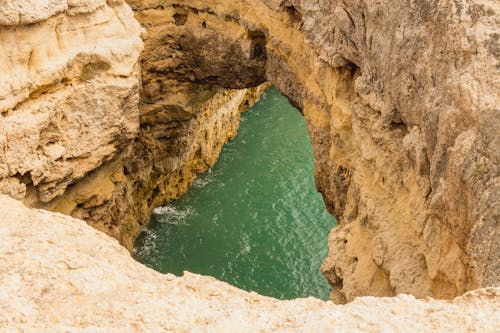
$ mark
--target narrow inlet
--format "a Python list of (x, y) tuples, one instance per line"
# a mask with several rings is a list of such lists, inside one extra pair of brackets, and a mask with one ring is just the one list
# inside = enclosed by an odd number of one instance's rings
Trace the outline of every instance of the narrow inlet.
[(312, 148), (303, 116), (274, 88), (270, 88), (255, 106), (242, 115), (241, 126), (237, 138), (225, 145), (217, 163), (213, 168), (197, 179), (187, 194), (169, 206), (157, 208), (151, 218), (151, 224), (141, 234), (136, 242), (134, 253), (137, 260), (161, 272), (181, 275), (184, 270), (215, 277), (243, 289), (282, 299), (312, 296), (327, 300), (331, 289), (319, 269), (327, 253), (327, 235), (337, 221), (326, 211), (320, 194), (315, 190)]

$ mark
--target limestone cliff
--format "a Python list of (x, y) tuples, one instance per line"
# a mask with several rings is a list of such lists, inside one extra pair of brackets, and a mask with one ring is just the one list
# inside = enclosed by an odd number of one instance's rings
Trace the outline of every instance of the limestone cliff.
[(0, 115), (0, 191), (30, 202), (47, 202), (64, 193), (66, 187), (114, 157), (138, 132), (139, 69), (137, 59), (142, 49), (142, 42), (139, 37), (140, 27), (133, 19), (133, 12), (121, 1), (64, 1), (22, 2), (2, 1), (0, 8)]
[(128, 6), (119, 0), (0, 1), (0, 191), (33, 205), (73, 215), (119, 239), (128, 249), (153, 207), (184, 193), (195, 175), (213, 164), (223, 143), (235, 134), (240, 111), (250, 105), (259, 94), (261, 82), (271, 81), (304, 113), (314, 149), (316, 182), (330, 211), (337, 216), (341, 225), (330, 234), (330, 253), (322, 268), (334, 289), (331, 297), (340, 302), (362, 295), (393, 295), (401, 293), (449, 298), (480, 286), (497, 285), (499, 273), (498, 225), (499, 161), (498, 111), (500, 84), (498, 67), (499, 3), (487, 0), (396, 1), (258, 0), (129, 0), (144, 29), (140, 28)]
[(153, 209), (184, 194), (192, 183), (196, 175), (206, 170), (215, 163), (224, 143), (235, 136), (239, 125), (240, 113), (255, 101), (265, 87), (239, 90), (213, 89), (175, 83), (160, 94), (168, 105), (142, 104), (136, 123), (141, 127), (133, 141), (129, 143), (124, 151), (83, 178), (61, 196), (47, 204), (38, 206), (83, 219), (92, 226), (105, 232), (120, 241), (127, 249), (131, 250), (135, 239), (144, 225), (148, 223)]
[[(328, 209), (339, 218), (341, 226), (333, 230), (329, 238), (330, 253), (322, 269), (335, 290), (332, 297), (341, 302), (359, 295), (394, 295), (405, 291), (420, 297), (427, 295), (449, 298), (479, 286), (498, 284), (499, 269), (498, 230), (498, 117), (499, 88), (498, 61), (498, 4), (492, 1), (442, 1), (426, 2), (404, 1), (300, 1), (242, 0), (234, 1), (130, 0), (136, 15), (170, 59), (162, 62), (162, 70), (155, 70), (155, 76), (183, 75), (185, 81), (234, 88), (252, 86), (266, 80), (274, 84), (303, 112), (308, 124), (315, 154), (317, 186), (324, 196)], [(158, 65), (159, 55), (143, 57), (145, 67)], [(162, 43), (161, 35), (171, 37)]]
[(497, 321), (500, 306), (498, 289), (484, 289), (469, 293), (450, 302), (431, 300), (420, 301), (404, 294), (394, 298), (359, 298), (349, 305), (341, 306), (311, 298), (288, 301), (282, 301), (243, 291), (212, 278), (186, 273), (181, 277), (160, 274), (134, 261), (126, 250), (113, 239), (78, 220), (59, 214), (26, 208), (19, 202), (0, 195), (0, 279), (2, 287), (0, 294), (0, 329), (8, 331), (172, 332), (206, 331), (211, 332), (317, 332), (322, 331), (357, 332), (495, 332), (500, 328)]
[[(105, 193), (109, 185), (105, 180), (94, 184), (94, 188), (85, 185), (89, 175), (125, 152), (139, 131), (139, 101), (140, 73), (138, 59), (143, 48), (140, 26), (134, 19), (132, 10), (122, 1), (2, 1), (0, 8), (0, 113), (0, 191), (23, 200), (31, 206), (47, 207), (66, 212), (71, 212), (73, 202), (68, 201), (69, 195), (79, 189), (75, 195), (74, 206), (83, 205), (82, 199), (105, 200), (91, 193)], [(63, 194), (66, 198), (63, 205), (60, 198)]]

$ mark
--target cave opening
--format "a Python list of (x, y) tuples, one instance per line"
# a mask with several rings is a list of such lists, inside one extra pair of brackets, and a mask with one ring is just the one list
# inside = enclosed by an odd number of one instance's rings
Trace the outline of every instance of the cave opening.
[(321, 195), (315, 188), (313, 153), (304, 118), (276, 88), (269, 88), (252, 108), (243, 114), (237, 138), (225, 145), (217, 163), (207, 172), (197, 178), (188, 192), (178, 200), (166, 206), (158, 207), (152, 215), (150, 224), (140, 235), (135, 244), (134, 255), (137, 260), (161, 272), (181, 275), (184, 270), (205, 275), (209, 275), (243, 289), (282, 299), (312, 296), (325, 300), (329, 298), (330, 286), (319, 269), (327, 253), (327, 235), (337, 221), (326, 211)]
[(266, 37), (263, 31), (251, 31), (247, 34), (251, 41), (251, 45), (250, 58), (251, 59), (265, 60), (267, 55), (266, 52)]

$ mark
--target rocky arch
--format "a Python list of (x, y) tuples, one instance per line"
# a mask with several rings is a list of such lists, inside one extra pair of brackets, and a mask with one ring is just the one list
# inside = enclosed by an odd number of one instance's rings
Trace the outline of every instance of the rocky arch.
[[(9, 124), (15, 124), (18, 112), (29, 111), (29, 97), (45, 99), (61, 91), (82, 91), (77, 97), (92, 109), (95, 98), (89, 98), (87, 92), (97, 95), (108, 90), (119, 95), (120, 105), (106, 99), (110, 94), (98, 98), (113, 106), (113, 112), (99, 112), (106, 139), (95, 154), (79, 150), (76, 139), (70, 155), (61, 149), (61, 124), (68, 123), (68, 111), (51, 113), (41, 137), (50, 140), (33, 154), (48, 156), (44, 166), (21, 163), (22, 167), (0, 168), (2, 191), (15, 194), (31, 205), (60, 211), (83, 219), (114, 236), (129, 248), (151, 208), (184, 192), (195, 174), (213, 163), (221, 145), (236, 132), (239, 111), (259, 95), (259, 89), (233, 90), (256, 86), (268, 79), (304, 112), (314, 148), (316, 181), (329, 210), (339, 218), (341, 226), (330, 234), (330, 253), (322, 268), (334, 288), (333, 297), (338, 301), (350, 300), (359, 295), (390, 295), (402, 292), (448, 298), (475, 287), (498, 284), (498, 184), (497, 118), (498, 82), (487, 74), (497, 59), (495, 5), (472, 0), (463, 5), (448, 1), (418, 2), (407, 0), (398, 2), (358, 0), (347, 4), (341, 1), (247, 0), (232, 1), (130, 0), (136, 18), (144, 25), (145, 50), (141, 56), (142, 80), (140, 111), (137, 111), (138, 83), (133, 53), (140, 49), (136, 40), (127, 54), (126, 34), (138, 35), (138, 27), (122, 25), (130, 15), (122, 1), (99, 2), (94, 6), (62, 3), (48, 19), (61, 23), (56, 14), (67, 9), (70, 14), (65, 25), (58, 25), (54, 39), (70, 40), (59, 32), (84, 31), (80, 36), (98, 36), (95, 26), (114, 27), (123, 40), (122, 53), (98, 51), (98, 56), (80, 52), (63, 71), (63, 79), (40, 75), (20, 94), (13, 90), (14, 99), (2, 97), (1, 112)], [(23, 60), (36, 70), (55, 50), (36, 52), (22, 49)], [(94, 25), (84, 26), (77, 17), (88, 13)], [(12, 148), (1, 141), (4, 153), (0, 157), (8, 161)], [(127, 66), (101, 66), (127, 59)], [(481, 24), (482, 36), (472, 33)], [(2, 25), (20, 24), (3, 20)], [(6, 37), (9, 27), (0, 31)], [(97, 129), (90, 121), (87, 128)], [(37, 16), (19, 16), (20, 20)]]
[[(473, 240), (476, 234), (493, 227), (493, 215), (481, 217), (490, 221), (485, 224), (472, 215), (472, 206), (482, 200), (472, 198), (476, 181), (473, 176), (457, 184), (455, 168), (472, 171), (473, 165), (464, 166), (460, 156), (479, 156), (488, 150), (484, 145), (472, 152), (470, 144), (482, 141), (475, 133), (476, 123), (470, 110), (464, 110), (463, 100), (450, 92), (464, 89), (464, 82), (449, 83), (455, 60), (463, 50), (456, 39), (443, 43), (459, 30), (458, 23), (447, 25), (443, 21), (456, 18), (463, 9), (456, 7), (450, 12), (443, 2), (425, 6), (401, 3), (386, 9), (368, 1), (357, 1), (350, 4), (334, 1), (307, 2), (289, 1), (235, 1), (228, 3), (197, 1), (169, 1), (160, 8), (138, 1), (130, 1), (137, 17), (148, 29), (143, 64), (145, 88), (155, 78), (157, 65), (173, 64), (165, 71), (180, 81), (236, 89), (254, 87), (266, 80), (274, 84), (304, 113), (315, 152), (317, 190), (323, 193), (328, 209), (339, 218), (342, 227), (332, 231), (329, 241), (330, 253), (322, 268), (334, 289), (332, 296), (338, 301), (350, 300), (359, 294), (390, 295), (407, 291), (421, 297), (428, 295), (449, 298), (487, 282), (491, 273), (480, 267), (474, 254), (486, 250)], [(170, 41), (180, 44), (179, 56), (182, 66), (164, 59), (151, 63), (148, 48), (153, 53), (165, 44), (160, 40), (164, 30), (169, 30)], [(186, 15), (186, 21), (172, 29), (165, 29), (170, 23), (168, 17), (181, 11)], [(478, 61), (468, 57), (461, 66), (468, 68)], [(424, 51), (426, 45), (435, 47), (431, 54)], [(483, 105), (477, 110), (491, 110), (492, 105)], [(447, 116), (451, 124), (436, 120)], [(389, 18), (386, 25), (379, 22), (382, 17)], [(486, 92), (474, 90), (469, 97)], [(421, 26), (432, 27), (427, 31), (420, 31)], [(437, 104), (429, 100), (439, 96)], [(404, 11), (406, 5), (413, 9)]]

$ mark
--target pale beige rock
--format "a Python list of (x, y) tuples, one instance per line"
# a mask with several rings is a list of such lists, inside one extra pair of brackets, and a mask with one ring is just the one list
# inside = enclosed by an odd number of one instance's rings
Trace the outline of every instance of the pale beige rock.
[(0, 195), (0, 309), (0, 330), (31, 331), (151, 332), (320, 332), (325, 331), (350, 332), (494, 332), (500, 330), (498, 319), (500, 312), (499, 289), (491, 288), (474, 291), (452, 301), (418, 300), (411, 296), (403, 295), (393, 298), (360, 297), (348, 305), (343, 306), (310, 298), (282, 301), (243, 291), (211, 278), (185, 272), (183, 277), (176, 277), (170, 274), (163, 275), (145, 267), (132, 259), (129, 253), (112, 238), (90, 227), (84, 222), (60, 214), (26, 208), (19, 202)]
[[(25, 200), (33, 204), (50, 201), (64, 192), (68, 185), (80, 179), (110, 159), (126, 146), (138, 131), (139, 70), (138, 59), (143, 46), (140, 36), (140, 27), (133, 17), (132, 12), (126, 4), (108, 6), (105, 1), (2, 1), (0, 17), (18, 16), (18, 21), (12, 22), (12, 26), (0, 26), (0, 140), (0, 178), (11, 179), (6, 183), (21, 182), (27, 189)], [(1, 186), (4, 193), (12, 189), (12, 194), (18, 197), (20, 192), (11, 186)]]
[(59, 0), (18, 0), (14, 1), (10, 0), (0, 0), (0, 25), (7, 25), (30, 24), (45, 20), (58, 13), (68, 9), (68, 2)]

